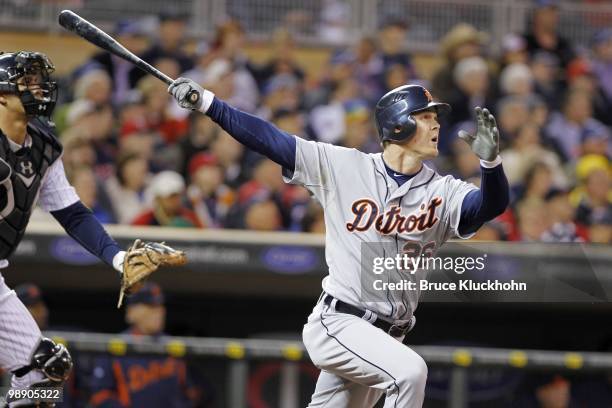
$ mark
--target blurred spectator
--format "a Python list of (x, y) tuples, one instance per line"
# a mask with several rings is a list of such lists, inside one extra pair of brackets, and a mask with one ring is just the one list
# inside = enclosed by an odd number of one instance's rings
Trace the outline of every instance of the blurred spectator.
[(559, 19), (559, 5), (557, 0), (534, 0), (535, 8), (529, 26), (528, 30), (524, 37), (527, 43), (527, 49), (530, 55), (534, 55), (538, 51), (544, 50), (556, 55), (560, 62), (561, 66), (565, 69), (574, 57), (574, 51), (572, 46), (569, 41), (560, 35), (558, 31)]
[(181, 174), (187, 176), (189, 172), (188, 167), (193, 156), (201, 152), (209, 149), (219, 130), (218, 126), (207, 116), (198, 113), (194, 113), (189, 116), (189, 131), (186, 137), (180, 140), (181, 157), (180, 162), (182, 163)]
[(410, 55), (406, 50), (407, 35), (408, 27), (405, 21), (398, 18), (389, 18), (380, 29), (378, 35), (380, 51), (384, 70), (388, 70), (391, 66), (396, 65), (403, 67), (406, 74), (406, 78), (410, 80), (417, 78), (415, 70), (412, 64), (412, 59)]
[(244, 154), (244, 146), (237, 141), (225, 131), (219, 129), (216, 137), (212, 143), (210, 151), (217, 159), (224, 171), (224, 182), (232, 188), (237, 187), (244, 179), (243, 174), (244, 170), (241, 160)]
[(157, 133), (142, 131), (134, 131), (122, 136), (119, 141), (119, 155), (126, 155), (132, 153), (137, 154), (144, 158), (149, 164), (150, 169), (155, 172), (160, 170), (156, 164), (155, 153), (156, 146), (162, 144), (161, 138)]
[(338, 144), (350, 148), (354, 148), (367, 153), (372, 153), (379, 152), (381, 148), (378, 137), (372, 123), (372, 114), (365, 101), (355, 100), (347, 103), (345, 109), (345, 132)]
[(124, 224), (129, 224), (139, 214), (145, 210), (147, 206), (144, 194), (147, 180), (149, 176), (148, 169), (148, 164), (145, 158), (137, 153), (128, 152), (119, 156), (116, 165), (115, 174), (106, 180), (105, 185), (106, 190), (111, 202), (119, 223)]
[[(179, 73), (187, 71), (193, 67), (193, 62), (191, 57), (186, 54), (183, 50), (187, 25), (187, 16), (170, 6), (158, 15), (159, 23), (157, 31), (158, 36), (154, 44), (142, 53), (142, 59), (156, 67), (161, 60), (169, 59), (175, 62), (178, 66)], [(136, 83), (147, 74), (140, 70), (136, 70)], [(166, 74), (171, 75), (167, 71)]]
[(92, 69), (82, 74), (76, 81), (74, 87), (74, 98), (77, 100), (87, 100), (92, 102), (97, 105), (107, 104), (111, 98), (112, 86), (111, 77), (104, 70), (98, 69)]
[(534, 91), (543, 98), (547, 105), (552, 109), (560, 109), (559, 102), (561, 98), (561, 84), (559, 80), (559, 59), (553, 54), (546, 51), (538, 51), (532, 56), (530, 68), (533, 78)]
[(15, 293), (31, 314), (41, 331), (44, 331), (48, 329), (49, 317), (49, 311), (42, 295), (40, 288), (34, 284), (26, 283), (15, 287)]
[(571, 89), (584, 91), (590, 95), (593, 108), (593, 117), (608, 126), (612, 126), (612, 118), (610, 114), (612, 110), (612, 100), (608, 99), (603, 89), (598, 86), (598, 80), (594, 72), (592, 64), (586, 58), (577, 58), (570, 63), (567, 70), (568, 84)]
[[(139, 81), (138, 88), (142, 95), (145, 115), (145, 123), (132, 123), (134, 130), (147, 131), (153, 131), (158, 133), (166, 144), (172, 144), (187, 133), (188, 123), (187, 118), (181, 117), (174, 117), (170, 108), (171, 98), (167, 91), (167, 85), (152, 76), (146, 76)], [(144, 128), (137, 129), (140, 126), (144, 126)]]
[(527, 105), (530, 113), (529, 116), (529, 121), (543, 129), (549, 118), (549, 109), (544, 100), (540, 96), (536, 94), (531, 96), (527, 98)]
[(572, 200), (577, 206), (577, 213), (576, 217), (577, 221), (587, 226), (602, 225), (612, 226), (612, 189), (609, 160), (602, 156), (592, 155), (588, 155), (580, 159), (577, 165), (577, 176), (580, 182), (578, 186), (572, 193)]
[(298, 110), (280, 109), (275, 112), (271, 119), (272, 123), (273, 123), (280, 129), (290, 134), (305, 138), (306, 136), (304, 117), (303, 113)]
[(523, 37), (514, 33), (509, 33), (504, 36), (502, 40), (502, 52), (499, 65), (502, 69), (508, 65), (515, 63), (520, 63), (527, 64), (529, 61), (529, 55), (527, 51), (527, 43)]
[(255, 160), (256, 161), (252, 168), (251, 175), (251, 180), (241, 186), (238, 192), (240, 202), (245, 202), (256, 190), (263, 189), (273, 194), (282, 192), (280, 191), (286, 187), (282, 180), (281, 167), (270, 159), (264, 158), (258, 155)]
[(239, 109), (249, 112), (254, 112), (258, 101), (259, 96), (256, 83), (251, 75), (245, 68), (240, 66), (235, 67), (230, 59), (223, 58), (218, 58), (213, 60), (204, 67), (200, 65), (181, 75), (194, 79), (213, 92), (220, 98), (226, 101)]
[(68, 179), (70, 183), (74, 188), (82, 203), (91, 210), (97, 219), (102, 223), (115, 223), (116, 219), (113, 213), (109, 202), (103, 191), (99, 187), (96, 177), (91, 167), (83, 166), (72, 168), (68, 175)]
[(524, 184), (519, 187), (519, 193), (518, 195), (522, 200), (527, 199), (531, 199), (544, 200), (553, 187), (552, 171), (546, 163), (539, 161), (535, 161), (527, 170), (524, 179)]
[(256, 195), (245, 204), (243, 228), (250, 230), (261, 231), (276, 231), (282, 228), (282, 218), (277, 204), (270, 198), (263, 195)]
[(275, 30), (272, 36), (272, 41), (269, 59), (261, 65), (255, 65), (251, 63), (248, 66), (262, 92), (271, 79), (276, 76), (285, 75), (292, 77), (300, 81), (304, 80), (305, 74), (297, 59), (297, 45), (293, 36), (289, 30), (285, 28), (280, 28)]
[(474, 183), (476, 185), (480, 185), (480, 162), (478, 157), (474, 154), (469, 145), (459, 138), (455, 138), (452, 143), (451, 147), (452, 157), (452, 167), (454, 175), (468, 182)]
[(474, 109), (476, 106), (485, 107), (492, 105), (490, 86), (489, 70), (486, 61), (481, 57), (476, 56), (463, 59), (455, 65), (453, 72), (453, 88), (446, 91), (449, 98), (445, 101), (451, 105), (452, 110), (447, 119), (448, 124), (452, 127), (460, 123), (474, 119)]
[(550, 227), (542, 236), (543, 242), (584, 242), (588, 240), (588, 232), (584, 227), (574, 222), (576, 210), (571, 204), (569, 198), (569, 192), (562, 190), (551, 190), (546, 197), (546, 206), (549, 217)]
[[(175, 408), (192, 407), (203, 398), (202, 391), (194, 385), (184, 360), (172, 357), (139, 355), (117, 357), (103, 356), (96, 359), (91, 380), (92, 395), (90, 401), (91, 407), (118, 408), (137, 407), (164, 408), (171, 407)], [(137, 339), (142, 336), (150, 336), (153, 340), (162, 341), (166, 318), (165, 298), (158, 284), (148, 282), (137, 292), (127, 298), (125, 321), (130, 326), (124, 335)]]
[(514, 63), (507, 66), (501, 71), (499, 79), (499, 84), (501, 95), (507, 95), (528, 96), (532, 94), (533, 90), (533, 75), (529, 67), (523, 63)]
[(265, 119), (270, 120), (275, 112), (280, 111), (294, 111), (298, 109), (301, 104), (301, 90), (300, 84), (297, 78), (291, 74), (279, 74), (270, 78), (265, 85), (263, 89), (263, 94), (262, 103), (256, 113), (257, 116)]
[(548, 229), (550, 227), (549, 216), (546, 205), (543, 199), (537, 198), (530, 198), (520, 201), (517, 205), (518, 232), (520, 241), (541, 241), (543, 235)]
[(238, 191), (237, 211), (242, 215), (242, 224), (244, 228), (257, 230), (268, 231), (277, 230), (283, 228), (283, 217), (280, 206), (282, 202), (281, 197), (282, 191), (285, 187), (282, 179), (280, 166), (266, 158), (262, 158), (258, 156), (257, 160), (252, 169), (252, 175), (251, 180), (241, 185)]
[(344, 0), (323, 0), (321, 5), (320, 26), (318, 31), (319, 35), (323, 41), (333, 44), (344, 44), (348, 39), (351, 14), (351, 3)]
[[(138, 80), (142, 75), (139, 68), (135, 67), (133, 64), (106, 51), (103, 51), (93, 55), (79, 70), (84, 71), (97, 68), (103, 69), (112, 80), (112, 100), (114, 105), (118, 106), (124, 103), (129, 91), (135, 87)], [(116, 23), (114, 30), (114, 37), (127, 49), (137, 55), (141, 55), (146, 46), (146, 40), (140, 22), (133, 20), (121, 20)]]
[(612, 101), (612, 28), (607, 28), (597, 33), (593, 40), (593, 73), (597, 81), (597, 84), (603, 92), (607, 101)]
[(152, 208), (138, 215), (132, 220), (132, 225), (150, 225), (180, 227), (191, 227), (202, 228), (203, 226), (195, 213), (182, 204), (185, 196), (185, 183), (181, 175), (172, 171), (162, 171), (154, 176), (151, 180), (148, 191), (152, 200)]
[(329, 102), (327, 104), (318, 106), (311, 110), (309, 121), (317, 140), (330, 143), (338, 143), (346, 131), (346, 106), (359, 99), (357, 93), (357, 86), (354, 80), (349, 77), (338, 82), (334, 88)]
[(339, 99), (338, 94), (344, 94), (343, 99), (350, 99), (358, 97), (359, 93), (359, 86), (356, 84), (353, 73), (355, 59), (355, 55), (348, 49), (340, 49), (333, 52), (330, 57), (324, 71), (323, 78), (316, 86), (305, 89), (304, 98), (304, 106), (308, 109), (316, 109), (321, 105), (332, 105), (335, 99)]
[(75, 80), (73, 93), (74, 101), (60, 106), (54, 110), (53, 119), (59, 133), (63, 132), (67, 127), (71, 125), (69, 117), (70, 112), (73, 108), (73, 104), (80, 101), (88, 103), (91, 107), (103, 106), (110, 103), (112, 88), (111, 78), (103, 69), (89, 69), (83, 73)]
[(69, 172), (74, 168), (82, 166), (93, 167), (96, 163), (96, 153), (84, 130), (76, 128), (71, 128), (62, 134), (61, 140), (63, 147), (63, 154), (62, 158), (63, 164), (67, 172)]
[[(197, 69), (203, 70), (207, 76), (200, 81), (210, 89), (210, 85), (218, 81), (215, 77), (220, 78), (230, 72), (232, 77), (227, 80), (232, 82), (233, 86), (229, 96), (221, 98), (234, 106), (249, 112), (255, 111), (259, 98), (259, 92), (257, 84), (249, 69), (252, 65), (244, 51), (245, 34), (242, 26), (235, 20), (228, 20), (222, 24), (218, 25), (210, 49), (210, 55), (202, 54), (198, 59)], [(217, 60), (228, 63), (223, 72), (213, 73), (208, 71), (215, 69), (222, 71), (219, 67), (214, 65)], [(183, 75), (191, 78), (189, 74)]]
[(577, 408), (578, 406), (574, 400), (571, 392), (572, 388), (569, 380), (561, 375), (553, 373), (539, 373), (528, 376), (527, 392), (523, 393), (519, 392), (512, 406), (518, 408)]
[(508, 96), (499, 100), (496, 107), (497, 114), (496, 118), (500, 134), (500, 147), (502, 150), (511, 144), (521, 127), (530, 120), (531, 113), (529, 107), (528, 98), (517, 96)]
[(591, 96), (587, 91), (575, 89), (568, 89), (561, 111), (552, 113), (550, 121), (546, 129), (547, 134), (564, 160), (575, 162), (580, 155), (587, 153), (605, 153), (610, 145), (610, 132), (606, 126), (592, 117), (593, 110)]
[(211, 154), (202, 152), (193, 156), (189, 163), (189, 176), (191, 181), (187, 189), (187, 195), (194, 211), (203, 225), (208, 228), (220, 228), (224, 226), (225, 218), (234, 202), (235, 198), (234, 192), (227, 186), (223, 184), (224, 179), (223, 174), (223, 169), (219, 164), (217, 158)]
[(454, 78), (454, 74), (455, 66), (463, 59), (482, 55), (482, 51), (481, 47), (488, 41), (488, 35), (482, 32), (477, 31), (473, 26), (465, 23), (460, 23), (452, 28), (444, 37), (440, 43), (441, 53), (445, 64), (433, 75), (432, 82), (432, 92), (436, 100), (449, 101), (452, 96), (452, 91), (455, 87)]
[(409, 72), (405, 65), (396, 63), (394, 64), (387, 65), (383, 74), (383, 92), (387, 92), (398, 87), (406, 84), (411, 82)]
[(75, 100), (71, 105), (67, 113), (67, 122), (69, 131), (75, 131), (85, 136), (94, 149), (96, 156), (96, 165), (112, 163), (116, 154), (116, 150), (114, 130), (114, 119), (112, 109), (109, 104), (98, 105), (88, 100)]
[(502, 151), (501, 155), (503, 159), (504, 169), (510, 186), (517, 186), (524, 180), (526, 172), (531, 164), (538, 161), (545, 163), (551, 169), (553, 177), (553, 184), (558, 187), (563, 188), (567, 188), (567, 178), (561, 166), (558, 156), (554, 153), (544, 148), (541, 143), (541, 131), (539, 126), (534, 123), (528, 122), (521, 127), (516, 136), (511, 143), (511, 147)]
[(304, 216), (302, 220), (301, 231), (312, 233), (316, 233), (325, 234), (325, 222), (323, 209), (320, 204), (313, 200), (311, 200), (308, 205)]
[(384, 93), (384, 88), (381, 79), (385, 70), (384, 62), (375, 39), (371, 37), (362, 37), (355, 47), (354, 75), (360, 87), (360, 94), (373, 106)]

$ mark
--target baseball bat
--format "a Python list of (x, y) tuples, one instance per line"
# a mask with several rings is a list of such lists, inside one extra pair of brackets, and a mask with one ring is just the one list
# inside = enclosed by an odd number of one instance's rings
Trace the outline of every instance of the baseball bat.
[[(142, 70), (156, 77), (170, 86), (174, 80), (135, 55), (98, 27), (86, 20), (70, 10), (63, 10), (59, 15), (58, 21), (61, 26), (99, 47), (123, 59), (132, 63)], [(196, 90), (191, 90), (186, 97), (191, 103), (196, 104), (200, 98), (200, 93)]]

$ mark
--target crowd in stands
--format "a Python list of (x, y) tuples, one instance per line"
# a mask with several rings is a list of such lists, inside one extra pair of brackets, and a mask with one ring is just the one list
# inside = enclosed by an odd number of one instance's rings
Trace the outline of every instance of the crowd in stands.
[[(588, 47), (580, 49), (558, 34), (559, 6), (551, 1), (537, 1), (526, 32), (506, 34), (499, 55), (493, 55), (488, 35), (463, 22), (451, 29), (439, 43), (440, 68), (435, 72), (419, 72), (405, 46), (410, 43), (409, 28), (402, 20), (387, 19), (375, 35), (356, 39), (354, 44), (332, 50), (323, 74), (315, 77), (299, 64), (296, 54), (299, 46), (288, 29), (280, 28), (270, 37), (271, 57), (264, 63), (253, 63), (244, 52), (248, 34), (236, 19), (220, 23), (212, 40), (198, 44), (193, 53), (187, 53), (186, 16), (167, 12), (160, 16), (156, 40), (146, 41), (136, 20), (118, 23), (114, 34), (124, 45), (172, 77), (190, 77), (235, 107), (273, 122), (277, 127), (301, 137), (377, 153), (381, 148), (373, 121), (373, 106), (384, 93), (407, 82), (428, 86), (435, 99), (449, 103), (453, 110), (442, 124), (438, 159), (431, 163), (439, 172), (479, 183), (479, 160), (456, 135), (459, 129), (474, 130), (474, 106), (485, 106), (495, 114), (500, 128), (503, 164), (511, 186), (511, 205), (505, 213), (482, 228), (475, 239), (564, 242), (612, 242), (612, 28), (599, 30)], [(303, 188), (283, 184), (280, 166), (244, 148), (206, 116), (179, 109), (166, 91), (167, 85), (107, 53), (99, 53), (79, 67), (69, 79), (68, 97), (56, 110), (54, 120), (65, 149), (64, 166), (79, 195), (102, 222), (201, 228), (239, 228), (265, 231), (280, 230), (318, 232), (324, 231), (323, 212)]]

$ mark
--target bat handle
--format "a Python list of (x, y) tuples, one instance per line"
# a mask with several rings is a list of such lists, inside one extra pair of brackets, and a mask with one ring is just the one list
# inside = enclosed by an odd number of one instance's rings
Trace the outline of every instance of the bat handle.
[(189, 91), (186, 97), (188, 101), (194, 105), (197, 105), (200, 99), (200, 94), (197, 90), (193, 89), (190, 91)]

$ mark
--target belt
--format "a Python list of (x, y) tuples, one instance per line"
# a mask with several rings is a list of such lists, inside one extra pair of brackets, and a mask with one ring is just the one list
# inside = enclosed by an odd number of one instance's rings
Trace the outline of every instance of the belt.
[[(412, 319), (407, 323), (401, 326), (390, 323), (380, 318), (376, 318), (371, 324), (394, 337), (399, 337), (403, 336), (411, 330), (414, 325), (414, 319)], [(323, 301), (325, 305), (330, 306), (335, 299), (335, 309), (337, 312), (350, 314), (363, 319), (367, 312), (358, 307), (346, 303), (326, 293)]]

